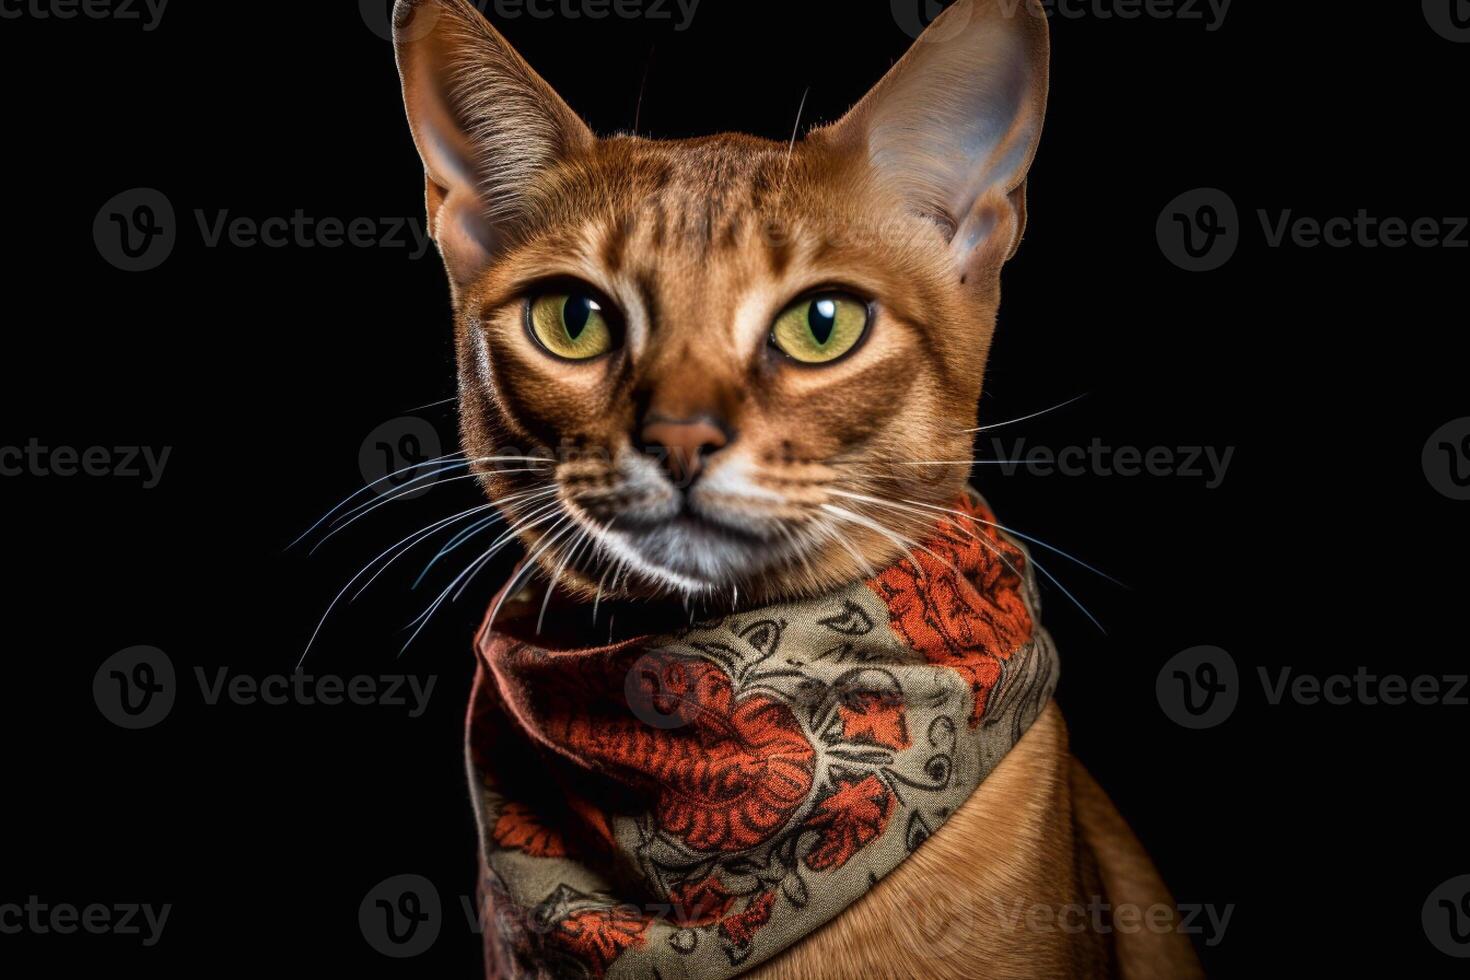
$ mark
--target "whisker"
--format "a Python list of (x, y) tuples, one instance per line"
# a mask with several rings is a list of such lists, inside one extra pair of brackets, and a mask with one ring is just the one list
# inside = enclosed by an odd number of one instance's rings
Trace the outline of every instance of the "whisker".
[(900, 498), (901, 504), (881, 499), (851, 494), (844, 491), (832, 490), (835, 494), (861, 499), (879, 506), (900, 507), (902, 503), (928, 511), (969, 519), (979, 524), (992, 527), (1050, 551), (1072, 562), (1121, 588), (1130, 589), (1129, 585), (1062, 549), (1045, 541), (1018, 531), (1011, 527), (991, 521), (953, 509), (925, 503), (907, 498)]
[(357, 572), (334, 598), (319, 621), (298, 662), (296, 669), (300, 670), (327, 620), (332, 612), (355, 583), (381, 560), (401, 547), (407, 546), (403, 553), (443, 527), (495, 506), (487, 503), (467, 510), (448, 518), (443, 519), (406, 537), (388, 548)]
[[(369, 502), (340, 517), (334, 522), (330, 531), (308, 553), (313, 554), (333, 538), (358, 521), (366, 517), (374, 511), (428, 486), (413, 487), (406, 484), (378, 500)], [(481, 479), (482, 473), (469, 473), (442, 479), (438, 479), (443, 473), (473, 465), (476, 461), (469, 462), (426, 475), (437, 480), (436, 486), (467, 480)], [(542, 473), (545, 469), (539, 468), (522, 468), (496, 471), (503, 474), (518, 473)]]
[[(1029, 559), (1031, 564), (1066, 596), (1094, 625), (1102, 634), (1107, 635), (1107, 631), (1089, 609), (1068, 590), (1033, 554)], [(957, 529), (967, 534), (982, 545), (990, 550), (1018, 576), (1022, 574), (1002, 551), (982, 536), (970, 531), (958, 522), (952, 522)], [(1008, 530), (995, 524), (962, 512), (913, 501), (908, 501), (916, 506), (929, 510), (969, 519), (977, 523), (994, 526), (1001, 530)], [(897, 507), (899, 505), (869, 497), (871, 502)], [(1120, 585), (1114, 579), (1078, 561), (1085, 567)], [(1037, 542), (1050, 550), (1057, 550), (1047, 545)]]
[[(484, 553), (468, 565), (433, 601), (423, 613), (407, 626), (415, 630), (400, 651), (400, 657), (428, 624), (453, 590), (453, 601), (457, 601), (481, 570), (502, 550), (515, 540), (515, 535), (557, 517), (556, 510), (560, 502), (554, 502), (537, 510), (537, 514), (550, 510), (550, 514), (533, 521), (527, 516), (510, 528)], [(553, 531), (570, 518), (568, 514), (551, 527)]]
[(433, 402), (413, 408), (407, 410), (408, 413), (416, 412), (438, 407), (449, 404), (458, 402), (459, 396), (454, 396), (448, 398)]
[(871, 564), (830, 521), (820, 521), (813, 523), (814, 530), (818, 530), (830, 537), (850, 553), (870, 578), (876, 577), (878, 572)]
[(569, 530), (579, 529), (574, 523), (564, 529), (561, 525), (573, 521), (571, 515), (566, 515), (547, 532), (547, 540), (541, 543), (527, 558), (521, 567), (513, 576), (510, 582), (505, 586), (495, 604), (487, 621), (487, 630), (493, 630), (494, 623), (505, 600), (511, 596), (524, 576), (528, 573), (534, 575), (539, 557), (549, 549)]
[(844, 508), (829, 504), (822, 504), (821, 509), (840, 518), (872, 530), (888, 538), (898, 546), (921, 578), (925, 576), (924, 570), (913, 554), (911, 549), (920, 546), (916, 543), (901, 537), (876, 521), (871, 520)]
[[(506, 548), (524, 531), (537, 527), (556, 517), (561, 506), (559, 499), (536, 508), (515, 526), (507, 529), (491, 546), (482, 559), (487, 560)], [(457, 602), (478, 572), (474, 572), (454, 594), (451, 601)]]
[(990, 431), (1010, 425), (1017, 424), (1037, 418), (1070, 406), (1088, 397), (1091, 393), (1082, 394), (1045, 410), (1022, 417), (962, 431), (969, 433), (977, 433)]
[(452, 459), (462, 458), (463, 453), (452, 453), (419, 463), (413, 464), (386, 475), (356, 490), (332, 508), (296, 539), (286, 547), (287, 552), (309, 536), (319, 527), (361, 494), (370, 490), (378, 484), (415, 469), (445, 462)]
[(536, 634), (540, 636), (544, 623), (545, 615), (556, 586), (565, 570), (570, 559), (576, 550), (593, 538), (587, 528), (579, 527), (578, 534), (564, 553), (560, 563), (549, 581), (537, 621)]
[[(503, 519), (503, 515), (497, 515), (487, 520), (480, 522), (462, 531), (444, 545), (419, 574), (412, 587), (416, 589), (439, 560), (455, 550), (486, 528)], [(504, 507), (514, 503), (526, 503), (541, 500), (558, 492), (557, 488), (551, 487), (537, 490), (524, 492), (497, 499), (494, 503), (499, 507)]]
[[(600, 603), (604, 585), (610, 572), (616, 567), (616, 562), (609, 562), (604, 569), (603, 573), (599, 580), (593, 604), (592, 617), (593, 626), (597, 622)], [(618, 517), (614, 516), (604, 528), (604, 534), (610, 532)]]

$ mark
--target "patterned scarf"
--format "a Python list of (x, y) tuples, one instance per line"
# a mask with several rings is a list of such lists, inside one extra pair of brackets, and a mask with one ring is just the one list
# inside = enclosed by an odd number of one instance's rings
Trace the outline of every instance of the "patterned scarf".
[(594, 649), (564, 648), (483, 628), (476, 642), (480, 659), (468, 724), (470, 771), (481, 835), (487, 965), (490, 977), (720, 978), (743, 973), (808, 935), (855, 902), (921, 844), (975, 790), (1038, 716), (1054, 690), (1058, 668), (1051, 639), (1037, 623), (1036, 585), (1024, 549), (1000, 532), (982, 501), (968, 498), (909, 559), (825, 597), (741, 611), (667, 635), (629, 640)]

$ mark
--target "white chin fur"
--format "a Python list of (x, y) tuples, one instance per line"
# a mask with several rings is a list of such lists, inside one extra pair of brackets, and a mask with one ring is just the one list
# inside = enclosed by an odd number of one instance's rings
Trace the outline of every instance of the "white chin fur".
[(643, 499), (658, 501), (624, 514), (600, 535), (606, 548), (636, 573), (677, 593), (693, 595), (726, 591), (775, 566), (787, 557), (791, 547), (762, 522), (720, 507), (720, 498), (779, 501), (779, 497), (749, 481), (746, 462), (739, 456), (722, 461), (701, 479), (689, 499), (689, 511), (681, 515), (680, 497), (649, 459), (631, 453), (619, 468), (626, 484), (643, 492)]

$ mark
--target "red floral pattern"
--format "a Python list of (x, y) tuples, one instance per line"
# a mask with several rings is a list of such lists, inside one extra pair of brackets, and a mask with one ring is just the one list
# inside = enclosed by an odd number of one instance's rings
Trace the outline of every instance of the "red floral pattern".
[(769, 921), (776, 897), (775, 891), (765, 891), (750, 901), (742, 912), (724, 919), (719, 926), (719, 931), (722, 937), (737, 947), (746, 945), (751, 942), (757, 932)]
[(819, 804), (805, 822), (804, 828), (820, 832), (817, 841), (805, 858), (806, 866), (814, 871), (824, 871), (844, 866), (860, 849), (884, 833), (893, 810), (893, 797), (887, 787), (874, 774), (861, 779), (840, 780), (836, 791)]
[(721, 883), (717, 877), (712, 876), (698, 881), (686, 881), (674, 887), (670, 892), (672, 910), (669, 918), (680, 926), (688, 928), (707, 927), (713, 925), (726, 915), (735, 898)]
[(625, 950), (645, 944), (645, 934), (652, 920), (627, 909), (611, 908), (607, 909), (591, 909), (574, 914), (558, 922), (550, 937), (553, 943), (571, 953), (586, 964), (594, 977), (603, 977), (610, 966)]
[(895, 750), (908, 748), (911, 744), (903, 700), (897, 693), (865, 692), (848, 696), (838, 708), (843, 737), (850, 741), (867, 742)]
[[(964, 715), (975, 729), (1003, 686), (1020, 698), (1032, 689), (1007, 682), (1007, 663), (1030, 640), (1033, 627), (1023, 589), (1024, 553), (989, 526), (990, 512), (966, 500), (912, 559), (844, 592), (839, 603), (825, 600), (753, 622), (746, 616), (731, 617), (662, 641), (633, 640), (605, 648), (562, 650), (487, 631), (480, 638), (484, 660), (471, 716), (470, 751), (475, 769), (500, 805), (486, 831), (487, 860), (506, 849), (546, 860), (546, 875), (579, 863), (598, 870), (647, 860), (653, 893), (668, 897), (664, 906), (613, 906), (621, 890), (572, 888), (565, 876), (546, 899), (517, 907), (539, 923), (533, 934), (498, 933), (502, 948), (532, 959), (555, 949), (585, 965), (587, 975), (601, 979), (620, 957), (637, 948), (636, 971), (672, 954), (707, 968), (712, 939), (734, 968), (789, 944), (793, 928), (824, 914), (824, 873), (845, 888), (883, 873), (891, 852), (855, 859), (913, 812), (900, 809), (896, 778), (920, 792), (952, 791), (944, 773), (955, 745), (941, 745), (931, 724), (922, 752), (911, 729), (910, 705), (942, 702), (908, 686), (916, 652), (953, 691), (949, 670), (973, 693), (972, 704), (945, 702), (950, 737)], [(778, 652), (783, 631), (791, 622), (816, 633), (799, 641), (813, 648)], [(801, 655), (840, 664), (839, 672), (807, 672)], [(882, 599), (889, 619), (872, 615), (872, 599), (855, 594), (864, 587)], [(519, 876), (520, 859), (495, 868)], [(820, 761), (808, 729), (828, 755)]]
[(1028, 641), (1034, 625), (1021, 592), (1020, 570), (1024, 568), (1025, 555), (997, 532), (991, 512), (967, 499), (961, 503), (958, 515), (941, 523), (940, 530), (915, 556), (918, 566), (908, 560), (891, 567), (867, 583), (888, 606), (892, 628), (932, 664), (950, 667), (965, 678), (975, 698), (968, 725), (974, 729), (984, 716), (991, 696), (1003, 674), (1003, 663)]
[(712, 663), (671, 657), (644, 657), (633, 673), (642, 689), (642, 704), (667, 722), (660, 728), (630, 711), (624, 687), (629, 671), (626, 661), (609, 667), (617, 688), (595, 704), (582, 701), (557, 708), (546, 722), (555, 742), (595, 771), (613, 770), (620, 778), (658, 786), (656, 810), (659, 826), (699, 851), (728, 853), (748, 850), (773, 836), (805, 801), (813, 784), (816, 753), (789, 707), (769, 694), (758, 693), (737, 699), (731, 677)]
[(569, 850), (560, 832), (540, 821), (534, 813), (521, 802), (508, 802), (501, 808), (491, 833), (492, 838), (497, 846), (509, 850), (515, 850), (537, 857), (566, 857)]

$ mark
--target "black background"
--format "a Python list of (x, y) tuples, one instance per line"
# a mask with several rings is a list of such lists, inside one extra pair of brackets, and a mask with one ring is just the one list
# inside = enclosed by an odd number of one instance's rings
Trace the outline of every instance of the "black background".
[[(5, 321), (0, 445), (173, 447), (162, 482), (33, 476), (0, 479), (6, 563), (0, 900), (174, 904), (158, 946), (122, 936), (0, 936), (0, 966), (38, 956), (49, 974), (104, 963), (121, 974), (238, 977), (276, 971), (446, 977), (479, 975), (478, 948), (456, 898), (474, 887), (473, 829), (459, 748), (474, 628), (503, 567), (490, 570), (400, 657), (404, 626), (438, 590), (409, 591), (416, 557), (327, 624), (308, 671), (438, 677), (426, 716), (387, 707), (205, 705), (192, 672), (289, 673), (329, 599), (366, 560), (411, 531), (477, 501), (463, 481), (373, 513), (309, 558), (285, 546), (361, 480), (358, 450), (382, 422), (417, 413), (455, 449), (453, 406), (410, 411), (454, 394), (446, 281), (434, 253), (413, 262), (402, 248), (205, 248), (193, 215), (421, 218), (423, 178), (402, 114), (391, 50), (350, 3), (213, 3), (171, 5), (155, 32), (123, 21), (0, 19), (5, 127)], [(1432, 32), (1416, 2), (1350, 12), (1345, 6), (1238, 2), (1215, 32), (1198, 20), (1055, 17), (1049, 124), (1032, 178), (1029, 237), (1011, 267), (980, 422), (1000, 422), (1088, 393), (1076, 406), (993, 433), (1007, 444), (1236, 448), (1224, 485), (1209, 491), (1200, 479), (976, 473), (1002, 520), (1076, 553), (1130, 585), (1122, 590), (1060, 560), (1048, 565), (1108, 629), (1104, 636), (1055, 589), (1047, 589), (1048, 621), (1063, 654), (1062, 702), (1076, 749), (1148, 846), (1180, 902), (1236, 907), (1221, 943), (1201, 950), (1212, 976), (1394, 970), (1396, 975), (1464, 975), (1426, 940), (1419, 911), (1433, 887), (1470, 869), (1463, 826), (1465, 707), (1267, 706), (1255, 671), (1463, 673), (1465, 507), (1431, 488), (1419, 458), (1429, 433), (1466, 411), (1462, 295), (1466, 250), (1268, 247), (1254, 212), (1439, 218), (1464, 213), (1463, 99), (1470, 48)], [(502, 30), (600, 133), (632, 128), (643, 82), (640, 132), (667, 138), (736, 129), (786, 139), (809, 86), (804, 125), (837, 117), (910, 43), (886, 3), (702, 1), (688, 31), (670, 21), (500, 20)], [(403, 872), (426, 875), (445, 897), (447, 924), (431, 952), (401, 963), (376, 954), (358, 932), (357, 905), (375, 882)], [(132, 733), (109, 724), (92, 701), (92, 677), (106, 656), (139, 643), (166, 650), (182, 677), (179, 704), (159, 727)], [(1158, 707), (1154, 679), (1171, 655), (1203, 643), (1225, 647), (1240, 666), (1244, 688), (1236, 715), (1208, 732), (1179, 728)], [(1160, 253), (1154, 223), (1170, 199), (1197, 186), (1225, 189), (1245, 222), (1239, 253), (1218, 272), (1187, 274)], [(112, 195), (137, 186), (162, 190), (179, 214), (179, 244), (159, 270), (128, 275), (105, 263), (92, 239), (93, 216)]]

